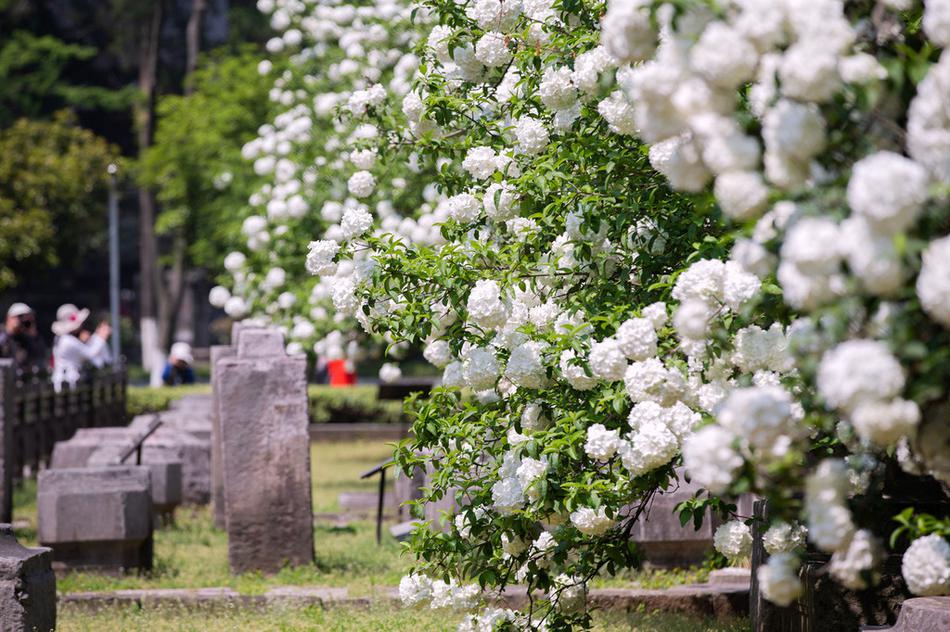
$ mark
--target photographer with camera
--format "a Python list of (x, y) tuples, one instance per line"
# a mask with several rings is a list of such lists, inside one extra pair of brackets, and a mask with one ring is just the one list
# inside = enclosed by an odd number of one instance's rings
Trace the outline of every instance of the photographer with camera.
[(34, 311), (27, 305), (23, 303), (14, 303), (7, 311), (4, 330), (0, 334), (0, 357), (13, 359), (19, 375), (44, 375), (48, 373), (49, 363), (49, 355), (46, 344), (39, 334)]

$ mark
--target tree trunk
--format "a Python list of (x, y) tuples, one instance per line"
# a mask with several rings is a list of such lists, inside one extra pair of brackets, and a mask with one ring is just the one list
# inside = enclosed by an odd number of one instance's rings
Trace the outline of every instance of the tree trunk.
[[(163, 356), (158, 335), (156, 294), (161, 282), (159, 269), (157, 240), (154, 228), (156, 212), (155, 196), (147, 188), (139, 186), (139, 213), (140, 235), (139, 255), (140, 271), (140, 330), (143, 366), (151, 372)], [(151, 146), (154, 132), (154, 121), (160, 36), (163, 13), (161, 1), (155, 1), (150, 16), (141, 24), (139, 44), (139, 89), (142, 95), (133, 107), (135, 119), (139, 157)]]
[(192, 0), (192, 9), (186, 29), (186, 55), (184, 95), (190, 95), (193, 91), (193, 86), (190, 80), (192, 74), (196, 68), (201, 45), (202, 19), (203, 13), (206, 8), (206, 0)]

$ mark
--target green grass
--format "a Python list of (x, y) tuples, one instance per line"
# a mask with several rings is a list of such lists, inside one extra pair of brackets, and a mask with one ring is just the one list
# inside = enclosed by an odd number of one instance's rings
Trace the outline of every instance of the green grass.
[[(217, 609), (212, 613), (165, 607), (142, 610), (134, 608), (111, 609), (97, 614), (89, 614), (70, 607), (61, 608), (58, 631), (63, 632), (101, 632), (125, 630), (147, 630), (151, 632), (221, 632), (237, 630), (253, 630), (257, 632), (311, 630), (326, 632), (453, 632), (462, 616), (458, 613), (417, 609), (395, 609), (376, 606), (362, 609), (283, 608), (260, 612), (228, 608)], [(593, 630), (600, 632), (738, 632), (748, 630), (748, 622), (744, 620), (718, 621), (658, 613), (597, 613)]]
[[(248, 573), (232, 576), (227, 565), (227, 535), (213, 527), (209, 507), (178, 509), (176, 525), (155, 532), (155, 567), (151, 573), (114, 577), (88, 573), (73, 573), (57, 581), (60, 593), (143, 588), (229, 587), (244, 594), (261, 594), (274, 586), (295, 585), (347, 587), (351, 596), (371, 596), (378, 588), (395, 586), (411, 564), (411, 559), (385, 530), (382, 547), (376, 545), (373, 521), (357, 521), (344, 528), (317, 526), (314, 530), (316, 559), (313, 565), (284, 569), (273, 575)], [(209, 630), (313, 630), (364, 631), (411, 630), (415, 632), (454, 630), (460, 616), (453, 613), (438, 613), (427, 610), (393, 610), (380, 607), (324, 611), (317, 608), (292, 608), (261, 612), (224, 607), (213, 612), (190, 612), (179, 608), (111, 609), (96, 615), (71, 606), (62, 607), (59, 630)], [(360, 481), (358, 475), (392, 455), (392, 446), (372, 441), (312, 444), (313, 505), (316, 513), (339, 512), (338, 494), (343, 491), (377, 491), (377, 479)], [(604, 613), (597, 617), (597, 631), (683, 632), (702, 630), (732, 632), (748, 628), (743, 622), (716, 624), (682, 617), (643, 613), (628, 616)], [(704, 580), (705, 572), (699, 569), (626, 572), (617, 577), (597, 579), (593, 587), (638, 586), (651, 589)], [(18, 539), (26, 545), (36, 544), (35, 482), (28, 480), (15, 489), (15, 515)]]

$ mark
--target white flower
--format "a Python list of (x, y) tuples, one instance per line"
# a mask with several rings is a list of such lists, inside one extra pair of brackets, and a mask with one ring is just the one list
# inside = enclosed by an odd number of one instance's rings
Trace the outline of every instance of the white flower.
[(933, 319), (946, 327), (950, 328), (950, 237), (945, 237), (932, 241), (923, 253), (923, 262), (916, 284), (916, 292), (924, 311)]
[(236, 252), (231, 252), (225, 257), (224, 262), (225, 269), (232, 273), (241, 269), (244, 265), (246, 261), (246, 257), (243, 253), (235, 251)]
[(895, 399), (888, 402), (869, 402), (858, 405), (851, 414), (850, 419), (858, 436), (877, 445), (884, 447), (896, 444), (903, 437), (912, 437), (915, 433), (921, 417), (920, 409), (915, 402), (901, 399)]
[(583, 391), (588, 390), (596, 386), (597, 382), (596, 378), (587, 375), (582, 365), (575, 363), (576, 354), (572, 348), (562, 351), (559, 360), (559, 366), (561, 373), (574, 389)]
[(493, 388), (501, 371), (500, 365), (496, 356), (489, 348), (476, 348), (469, 351), (463, 361), (462, 368), (463, 377), (467, 386), (476, 391), (481, 391)]
[(740, 34), (723, 22), (713, 21), (704, 30), (700, 38), (690, 51), (690, 63), (694, 70), (710, 83), (725, 89), (734, 89), (752, 78), (755, 72), (758, 56), (756, 49)]
[(714, 194), (720, 207), (727, 216), (733, 219), (742, 221), (758, 217), (765, 208), (768, 200), (768, 189), (759, 173), (755, 171), (733, 171), (723, 173), (716, 178), (714, 189)]
[(546, 459), (534, 459), (526, 456), (521, 462), (516, 471), (516, 477), (528, 500), (534, 501), (539, 497), (540, 491), (534, 483), (545, 476), (547, 469), (547, 463)]
[(248, 311), (248, 307), (243, 298), (236, 296), (231, 296), (226, 302), (223, 309), (227, 315), (233, 319), (240, 319), (247, 315)]
[(598, 104), (598, 111), (608, 123), (611, 130), (617, 134), (634, 136), (637, 132), (637, 128), (634, 109), (620, 90), (616, 90)]
[(543, 342), (530, 341), (513, 348), (505, 370), (505, 376), (515, 384), (527, 388), (541, 388), (547, 383), (546, 369), (543, 363), (541, 354), (545, 347)]
[[(652, 321), (646, 317), (627, 319), (617, 330), (615, 338), (626, 357), (631, 360), (639, 361), (654, 357), (657, 353), (658, 338)], [(665, 318), (665, 308), (662, 314)]]
[[(654, 169), (666, 176), (673, 188), (688, 192), (698, 192), (703, 190), (713, 175), (703, 161), (700, 149), (690, 134), (686, 133), (667, 138), (652, 145), (649, 150), (649, 160)], [(639, 126), (642, 132), (643, 123), (639, 121)]]
[(482, 30), (495, 30), (506, 32), (514, 27), (522, 10), (522, 3), (518, 0), (476, 0), (466, 11), (467, 15), (477, 23)]
[(849, 268), (860, 281), (864, 289), (873, 295), (886, 296), (897, 291), (903, 286), (905, 276), (900, 254), (895, 246), (893, 235), (878, 233), (868, 220), (859, 215), (853, 215), (841, 223), (842, 242), (840, 246), (841, 252), (846, 256)]
[(744, 303), (757, 295), (761, 286), (761, 282), (759, 278), (746, 270), (735, 261), (726, 261), (724, 266), (722, 302), (729, 308), (733, 310), (739, 310)]
[(797, 103), (787, 99), (782, 99), (769, 109), (763, 118), (763, 137), (767, 150), (783, 154), (800, 161), (808, 161), (824, 148), (826, 141), (824, 119), (815, 105)]
[(899, 362), (882, 342), (868, 340), (850, 340), (842, 343), (825, 353), (818, 368), (817, 383), (818, 391), (830, 407), (850, 411), (865, 403), (891, 399), (899, 395), (903, 388), (905, 380), (903, 370)]
[(555, 111), (570, 109), (577, 100), (577, 90), (573, 82), (572, 71), (567, 67), (562, 66), (557, 68), (553, 67), (546, 68), (542, 76), (539, 86), (539, 96), (543, 104), (548, 108)]
[(664, 366), (662, 362), (654, 357), (644, 361), (634, 362), (627, 367), (624, 377), (626, 391), (633, 402), (652, 401), (664, 406), (672, 406), (679, 398), (685, 389), (685, 381), (677, 369)]
[(590, 458), (601, 461), (608, 461), (617, 451), (621, 443), (618, 430), (608, 430), (601, 424), (597, 423), (590, 426), (587, 431), (587, 436), (585, 444), (585, 452)]
[(427, 601), (432, 597), (433, 583), (431, 579), (425, 575), (415, 574), (411, 574), (402, 577), (399, 584), (399, 596), (404, 606), (412, 606)]
[(293, 293), (289, 292), (282, 292), (278, 297), (278, 306), (282, 309), (287, 310), (293, 307), (296, 302), (296, 297)]
[(725, 265), (722, 261), (711, 259), (703, 259), (695, 262), (677, 277), (672, 293), (673, 298), (681, 302), (692, 300), (702, 301), (711, 304), (716, 304), (722, 300)]
[(593, 375), (598, 378), (609, 381), (615, 381), (623, 379), (627, 364), (626, 357), (617, 340), (612, 338), (607, 338), (602, 341), (593, 343), (591, 349), (588, 360)]
[(757, 571), (757, 577), (759, 586), (765, 599), (781, 607), (789, 606), (798, 598), (801, 592), (801, 581), (798, 576), (799, 562), (795, 556), (789, 553), (779, 553), (770, 556), (767, 562), (759, 567)]
[(854, 527), (849, 510), (842, 505), (817, 503), (807, 505), (808, 517), (808, 537), (819, 549), (827, 553), (832, 553), (847, 545), (854, 531)]
[(783, 261), (793, 263), (805, 275), (820, 275), (835, 272), (838, 268), (840, 260), (840, 245), (841, 237), (838, 225), (832, 219), (821, 217), (807, 217), (799, 220), (790, 228), (782, 245), (781, 256)]
[(683, 460), (685, 468), (690, 474), (693, 480), (714, 494), (721, 494), (726, 491), (744, 461), (733, 446), (737, 438), (727, 430), (712, 424), (703, 428), (685, 439), (683, 447)]
[(341, 233), (344, 240), (349, 240), (361, 236), (372, 227), (373, 221), (373, 217), (365, 208), (359, 207), (347, 208), (340, 223)]
[(895, 232), (907, 229), (917, 218), (928, 196), (929, 179), (926, 170), (914, 161), (889, 151), (880, 151), (857, 162), (854, 166), (847, 190), (848, 202), (852, 209), (866, 217), (878, 231)]
[(433, 609), (448, 608), (459, 610), (464, 610), (472, 608), (479, 593), (479, 586), (472, 584), (459, 586), (454, 579), (448, 584), (440, 580), (434, 581), (432, 585), (432, 600), (430, 606)]
[(938, 63), (931, 66), (926, 76), (917, 86), (917, 93), (908, 110), (907, 131), (907, 145), (910, 156), (929, 170), (933, 176), (941, 181), (950, 181), (950, 96), (950, 53), (944, 51)]
[(774, 555), (781, 553), (790, 553), (804, 546), (806, 533), (804, 527), (800, 525), (794, 525), (784, 522), (779, 522), (774, 524), (767, 529), (763, 535), (763, 544), (767, 553)]
[(859, 53), (840, 58), (838, 64), (838, 71), (843, 81), (853, 84), (865, 84), (886, 79), (888, 75), (887, 71), (873, 55), (866, 53)]
[(375, 189), (376, 183), (375, 177), (368, 171), (362, 170), (355, 173), (348, 179), (348, 190), (354, 197), (361, 198), (365, 198), (372, 194)]
[(655, 302), (642, 309), (641, 312), (642, 316), (650, 321), (655, 329), (658, 330), (665, 325), (668, 319), (666, 304), (662, 302)]
[(580, 90), (591, 94), (596, 92), (599, 82), (600, 74), (614, 65), (614, 61), (602, 45), (580, 54), (575, 58), (573, 75), (574, 83)]
[(784, 95), (801, 101), (822, 102), (830, 100), (841, 85), (841, 81), (838, 72), (838, 57), (835, 51), (819, 38), (815, 37), (795, 44), (784, 52), (779, 69), (782, 91)]
[(902, 574), (909, 590), (915, 595), (926, 596), (946, 595), (950, 593), (950, 546), (946, 539), (936, 534), (932, 534), (916, 539), (903, 555), (902, 566)]
[(382, 365), (379, 371), (379, 378), (382, 383), (391, 383), (399, 380), (402, 376), (402, 371), (398, 365), (394, 363), (389, 363), (387, 362)]
[(561, 612), (577, 612), (581, 610), (585, 607), (587, 595), (587, 588), (585, 583), (578, 577), (570, 577), (565, 574), (561, 574), (554, 578), (554, 591), (551, 597), (551, 606)]
[(462, 362), (458, 361), (448, 362), (444, 369), (442, 379), (442, 384), (447, 387), (462, 387), (464, 384), (464, 378), (462, 372)]
[(535, 118), (528, 116), (523, 116), (517, 120), (515, 127), (515, 134), (521, 151), (528, 155), (534, 155), (543, 151), (547, 146), (549, 142), (549, 133), (542, 122)]
[(507, 320), (508, 316), (506, 308), (500, 297), (500, 290), (496, 281), (483, 279), (476, 282), (475, 286), (469, 295), (466, 306), (469, 320), (478, 326), (486, 330), (503, 327)]
[(483, 196), (483, 202), (485, 213), (488, 217), (496, 221), (504, 221), (511, 218), (517, 211), (515, 206), (516, 198), (516, 194), (513, 188), (506, 182), (494, 182), (487, 187)]
[(486, 66), (492, 68), (506, 65), (512, 58), (512, 53), (508, 48), (503, 34), (489, 31), (482, 36), (476, 44), (475, 51), (475, 57)]
[(227, 302), (231, 297), (230, 291), (226, 288), (222, 286), (214, 286), (209, 293), (209, 302), (212, 306), (220, 309), (224, 307)]
[(641, 0), (608, 0), (608, 7), (601, 24), (601, 40), (607, 52), (622, 64), (644, 61), (651, 57), (656, 47), (657, 36), (652, 27), (647, 3)]
[(582, 507), (571, 513), (570, 518), (571, 522), (582, 533), (589, 536), (597, 536), (601, 535), (613, 527), (615, 523), (614, 520), (606, 516), (604, 507), (600, 507), (596, 510), (588, 507)]
[(950, 48), (950, 2), (947, 0), (926, 0), (923, 22), (923, 28), (928, 37), (936, 44), (944, 48)]
[[(306, 261), (306, 268), (309, 273), (313, 275), (334, 275), (337, 269), (337, 266), (333, 259), (339, 251), (340, 246), (338, 242), (330, 240), (317, 240), (309, 243)], [(372, 222), (371, 216), (369, 221)]]
[(882, 558), (882, 549), (880, 544), (870, 531), (863, 529), (856, 532), (847, 547), (834, 553), (829, 564), (829, 570), (832, 576), (846, 587), (852, 590), (862, 590), (876, 583), (880, 575), (875, 570)]
[(650, 420), (641, 424), (630, 437), (629, 442), (622, 445), (620, 449), (621, 459), (624, 466), (633, 476), (638, 476), (668, 463), (678, 452), (679, 446), (677, 439), (664, 422), (657, 420)]
[(759, 450), (770, 451), (780, 444), (783, 436), (796, 434), (796, 430), (791, 427), (792, 415), (792, 399), (788, 392), (778, 386), (740, 388), (733, 390), (719, 406), (716, 415), (718, 422), (733, 434), (740, 437)]
[(714, 535), (714, 545), (715, 549), (732, 561), (748, 557), (751, 552), (752, 544), (752, 536), (750, 528), (744, 523), (737, 520), (732, 520), (718, 527)]
[(469, 193), (460, 193), (449, 198), (444, 202), (449, 216), (457, 221), (465, 223), (475, 220), (478, 216), (481, 209), (481, 205), (477, 199)]
[(441, 368), (445, 367), (452, 359), (450, 347), (448, 342), (444, 340), (435, 340), (428, 343), (423, 350), (423, 355), (425, 359), (435, 366)]
[(483, 146), (469, 148), (461, 166), (474, 178), (481, 180), (488, 178), (495, 172), (497, 155), (491, 147)]

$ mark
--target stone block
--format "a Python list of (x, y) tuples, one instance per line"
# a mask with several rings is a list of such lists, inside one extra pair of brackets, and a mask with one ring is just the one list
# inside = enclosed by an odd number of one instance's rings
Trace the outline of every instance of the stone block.
[(56, 442), (49, 464), (50, 469), (59, 469), (85, 467), (94, 453), (107, 446), (113, 448), (117, 455), (123, 447), (127, 448), (132, 445), (135, 433), (127, 428), (115, 427), (103, 427), (99, 428), (86, 428), (78, 429), (72, 438), (66, 441)]
[(182, 504), (199, 505), (206, 504), (210, 501), (211, 475), (211, 449), (210, 440), (200, 439), (185, 431), (162, 426), (143, 443), (143, 463), (177, 461), (181, 463), (182, 475)]
[(210, 347), (211, 382), (212, 386), (212, 411), (211, 418), (212, 422), (211, 445), (211, 491), (213, 510), (213, 518), (215, 527), (222, 530), (226, 529), (226, 517), (224, 497), (223, 474), (220, 433), (220, 371), (215, 367), (222, 358), (233, 356), (236, 352), (235, 347), (219, 345)]
[(652, 565), (661, 567), (684, 566), (701, 563), (712, 548), (713, 535), (718, 523), (707, 515), (700, 529), (696, 530), (691, 522), (683, 527), (674, 509), (677, 504), (692, 497), (699, 488), (696, 484), (686, 482), (681, 469), (677, 474), (680, 478), (680, 483), (668, 492), (656, 494), (648, 510), (633, 526), (630, 537), (638, 544), (646, 562)]
[(172, 400), (169, 405), (169, 409), (175, 411), (183, 411), (192, 414), (201, 414), (210, 415), (213, 407), (213, 397), (209, 394), (189, 394)]
[(148, 468), (140, 466), (117, 466), (47, 470), (39, 473), (37, 501), (38, 513), (38, 541), (53, 548), (53, 565), (55, 570), (85, 569), (115, 572), (133, 568), (150, 569), (152, 564), (152, 519), (151, 476)]
[(402, 520), (406, 520), (411, 519), (410, 508), (406, 503), (418, 500), (422, 497), (422, 489), (426, 481), (424, 468), (416, 468), (412, 476), (407, 476), (395, 466), (392, 470), (395, 476), (394, 492), (397, 505), (398, 516)]
[(394, 539), (400, 542), (408, 540), (416, 523), (415, 521), (405, 521), (391, 526), (389, 530)]
[(861, 628), (862, 632), (873, 630), (886, 630), (890, 632), (945, 632), (950, 630), (950, 597), (944, 596), (942, 597), (920, 597), (908, 599), (902, 603), (897, 621), (894, 626), (865, 626)]
[(239, 335), (238, 356), (218, 359), (215, 366), (220, 415), (223, 485), (229, 546), (229, 562), (233, 572), (254, 571), (275, 572), (286, 564), (307, 564), (313, 562), (313, 540), (305, 357), (285, 357), (281, 346), (281, 355), (262, 355), (251, 333), (258, 330), (245, 330)]
[(14, 476), (19, 476), (21, 472), (15, 472), (14, 441), (14, 411), (15, 369), (13, 359), (0, 359), (0, 522), (7, 523), (13, 520), (13, 482)]
[(748, 587), (751, 580), (751, 572), (750, 568), (732, 567), (713, 570), (709, 575), (708, 583), (712, 585), (740, 585)]
[(52, 570), (52, 551), (48, 548), (26, 548), (16, 540), (11, 524), (0, 524), (0, 630), (7, 632), (48, 632), (56, 628), (56, 587), (55, 576)]
[(285, 355), (285, 351), (283, 335), (275, 329), (250, 328), (241, 330), (238, 336), (237, 351), (237, 356), (246, 359), (280, 357)]

